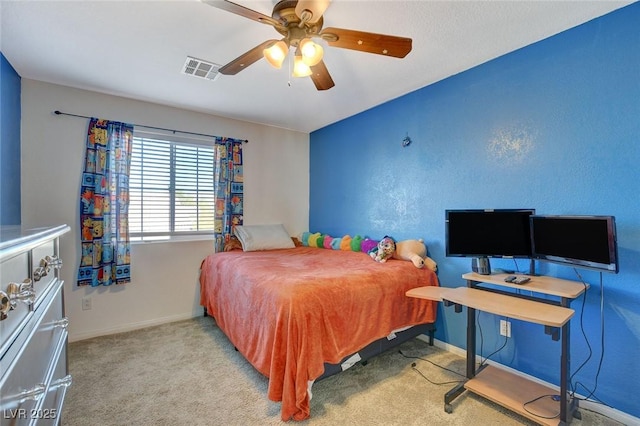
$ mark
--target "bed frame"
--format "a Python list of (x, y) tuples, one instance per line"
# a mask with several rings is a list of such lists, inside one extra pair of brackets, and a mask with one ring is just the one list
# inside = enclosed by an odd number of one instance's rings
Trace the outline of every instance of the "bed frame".
[[(420, 335), (424, 334), (428, 336), (428, 342), (429, 346), (434, 346), (434, 336), (436, 329), (434, 323), (427, 323), (423, 324), (419, 324), (408, 329), (395, 333), (396, 337), (390, 340), (384, 337), (369, 344), (355, 353), (347, 356), (338, 363), (334, 364), (324, 363), (324, 373), (316, 379), (316, 382), (329, 377), (346, 370), (342, 365), (344, 363), (357, 353), (361, 359), (357, 362), (362, 365), (366, 365), (370, 359), (380, 354)], [(209, 315), (206, 308), (203, 308), (203, 317), (210, 317), (215, 320), (215, 317)]]

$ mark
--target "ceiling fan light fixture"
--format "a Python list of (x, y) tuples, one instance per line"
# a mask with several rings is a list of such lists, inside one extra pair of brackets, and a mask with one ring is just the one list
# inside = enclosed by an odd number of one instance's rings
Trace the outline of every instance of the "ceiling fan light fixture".
[(282, 39), (269, 47), (263, 50), (263, 54), (264, 58), (268, 61), (270, 65), (277, 69), (280, 69), (287, 55), (288, 51), (288, 46)]
[(294, 63), (292, 75), (294, 77), (306, 77), (312, 74), (311, 68), (304, 62), (302, 56), (298, 54), (294, 58)]
[(305, 38), (299, 42), (299, 46), (302, 57), (304, 63), (309, 66), (313, 66), (317, 64), (322, 60), (323, 56), (323, 49), (321, 45), (314, 42), (310, 38)]
[(298, 0), (295, 7), (295, 11), (296, 15), (300, 18), (303, 23), (313, 24), (319, 21), (323, 14), (330, 4), (330, 0)]

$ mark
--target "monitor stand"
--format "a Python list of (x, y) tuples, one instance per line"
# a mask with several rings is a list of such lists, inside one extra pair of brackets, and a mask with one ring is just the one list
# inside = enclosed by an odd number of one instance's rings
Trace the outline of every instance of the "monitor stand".
[(529, 271), (527, 275), (532, 276), (537, 276), (536, 272), (535, 271), (535, 259), (531, 258), (533, 259), (530, 259), (530, 266)]
[(482, 275), (491, 275), (491, 268), (489, 258), (485, 257), (481, 257), (477, 258), (472, 258), (472, 271)]

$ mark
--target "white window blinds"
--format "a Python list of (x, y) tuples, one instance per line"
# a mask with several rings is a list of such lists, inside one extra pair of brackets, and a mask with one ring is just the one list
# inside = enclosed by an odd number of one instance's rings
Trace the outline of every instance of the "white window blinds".
[(133, 141), (129, 188), (130, 189), (129, 224), (130, 235), (132, 240), (166, 239), (176, 236), (213, 233), (214, 225), (214, 207), (215, 203), (213, 174), (214, 170), (214, 147), (180, 142), (138, 137), (134, 137)]

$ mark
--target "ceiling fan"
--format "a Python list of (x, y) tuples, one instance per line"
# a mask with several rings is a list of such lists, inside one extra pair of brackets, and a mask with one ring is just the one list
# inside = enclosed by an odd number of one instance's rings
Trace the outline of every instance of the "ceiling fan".
[(226, 0), (201, 0), (206, 4), (274, 27), (284, 38), (266, 40), (220, 68), (219, 73), (226, 75), (235, 75), (263, 57), (275, 68), (280, 68), (291, 47), (295, 48), (293, 76), (298, 77), (310, 76), (317, 90), (327, 90), (335, 85), (323, 60), (323, 47), (311, 40), (315, 38), (323, 39), (329, 46), (401, 58), (405, 57), (412, 50), (412, 39), (408, 38), (339, 28), (322, 28), (324, 11), (328, 8), (330, 0), (281, 0), (273, 7), (272, 16), (268, 16), (253, 10)]

